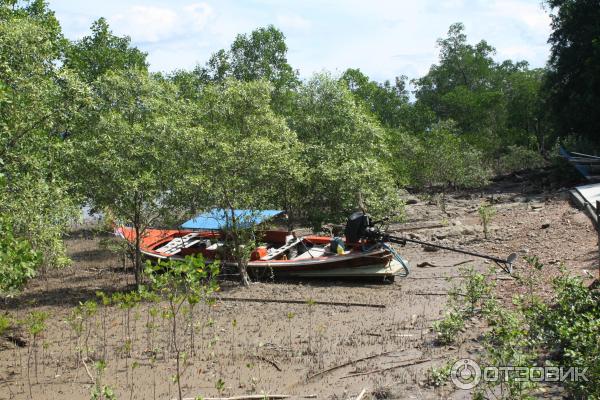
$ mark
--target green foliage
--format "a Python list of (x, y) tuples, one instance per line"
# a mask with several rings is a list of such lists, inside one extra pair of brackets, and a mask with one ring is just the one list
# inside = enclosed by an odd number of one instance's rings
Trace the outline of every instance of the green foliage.
[(206, 264), (201, 256), (194, 257), (188, 256), (182, 261), (169, 260), (167, 261), (161, 260), (155, 264), (148, 262), (146, 263), (145, 272), (149, 279), (153, 290), (163, 295), (171, 302), (179, 306), (179, 307), (192, 296), (207, 301), (210, 295), (218, 290), (218, 283), (216, 279), (219, 272), (219, 267), (218, 263), (214, 263)]
[(7, 314), (4, 314), (0, 315), (0, 337), (2, 337), (8, 330), (12, 328), (13, 324), (13, 321), (11, 317)]
[[(575, 398), (585, 398), (596, 399), (600, 398), (597, 384), (600, 380), (600, 367), (597, 361), (600, 356), (600, 348), (598, 340), (598, 331), (600, 327), (600, 297), (597, 291), (587, 288), (579, 277), (569, 276), (564, 269), (553, 281), (554, 299), (545, 300), (533, 294), (532, 285), (536, 285), (537, 279), (529, 275), (520, 276), (516, 283), (525, 287), (531, 293), (525, 298), (516, 295), (513, 300), (516, 307), (507, 308), (494, 298), (487, 299), (483, 307), (483, 314), (490, 328), (484, 337), (487, 365), (505, 365), (530, 367), (542, 364), (585, 369), (586, 380), (566, 380), (559, 383)], [(479, 397), (494, 396), (498, 391), (498, 384), (505, 398), (530, 398), (539, 384), (531, 380), (517, 380), (515, 375), (510, 373), (497, 382), (478, 386)], [(527, 260), (532, 274), (538, 273), (544, 268), (536, 257), (532, 257)]]
[(299, 83), (298, 74), (287, 62), (287, 47), (283, 33), (272, 25), (268, 26), (255, 29), (249, 35), (241, 34), (237, 35), (229, 50), (220, 50), (211, 56), (206, 66), (202, 68), (198, 67), (193, 73), (197, 76), (195, 80), (190, 76), (179, 75), (179, 82), (189, 89), (199, 83), (222, 83), (231, 78), (245, 82), (249, 82), (262, 80), (267, 81), (272, 85), (273, 89), (271, 93), (274, 109), (280, 112), (288, 110), (290, 93)]
[(413, 81), (417, 88), (416, 95), (418, 101), (425, 103), (442, 119), (452, 119), (456, 121), (462, 132), (475, 132), (487, 129), (493, 129), (497, 116), (495, 112), (501, 103), (502, 97), (494, 78), (494, 69), (495, 65), (492, 56), (495, 51), (487, 42), (481, 41), (475, 45), (468, 44), (463, 24), (457, 23), (450, 26), (447, 38), (438, 40), (438, 45), (440, 49), (440, 65), (433, 65), (426, 76)]
[(464, 300), (467, 306), (466, 311), (467, 316), (473, 316), (482, 305), (484, 301), (492, 292), (494, 285), (492, 281), (490, 281), (487, 275), (477, 272), (472, 268), (462, 268), (461, 272), (466, 281), (463, 286), (464, 294)]
[(12, 224), (8, 218), (0, 218), (0, 295), (6, 295), (17, 291), (23, 287), (27, 280), (33, 277), (42, 260), (41, 255), (32, 249), (30, 243), (23, 239), (15, 238), (12, 229)]
[[(117, 220), (131, 225), (141, 236), (150, 225), (166, 215), (176, 212), (177, 183), (184, 178), (182, 173), (192, 160), (193, 150), (189, 144), (201, 128), (191, 128), (190, 113), (186, 103), (176, 98), (174, 85), (157, 80), (142, 71), (128, 70), (121, 72), (110, 72), (103, 75), (94, 83), (94, 106), (86, 110), (85, 117), (78, 121), (77, 132), (72, 139), (75, 145), (74, 160), (78, 167), (71, 178), (77, 183), (79, 190), (95, 209), (109, 209)], [(139, 245), (136, 241), (132, 248), (137, 283), (140, 284), (142, 266)]]
[(57, 21), (42, 1), (36, 1), (23, 5), (2, 5), (0, 31), (0, 123), (0, 216), (10, 215), (14, 235), (28, 241), (34, 249), (43, 256), (43, 267), (62, 266), (68, 264), (61, 236), (73, 212), (73, 201), (68, 192), (70, 186), (64, 175), (64, 156), (70, 149), (61, 139), (67, 120), (76, 111), (80, 91), (78, 82), (68, 71), (60, 70), (58, 62), (63, 41)]
[(454, 287), (449, 293), (451, 306), (442, 320), (434, 322), (432, 328), (436, 335), (437, 343), (444, 345), (456, 343), (460, 332), (464, 329), (466, 321), (481, 312), (485, 312), (487, 309), (485, 305), (490, 302), (490, 298), (494, 285), (489, 279), (487, 275), (477, 272), (472, 268), (462, 268), (461, 272), (464, 279), (464, 284), (459, 287)]
[(297, 208), (306, 211), (306, 217), (317, 228), (326, 220), (343, 221), (349, 213), (360, 205), (360, 198), (370, 213), (377, 215), (385, 215), (394, 210), (402, 210), (395, 188), (393, 174), (386, 162), (390, 155), (385, 145), (385, 133), (376, 120), (357, 104), (352, 94), (343, 84), (326, 74), (317, 74), (300, 88), (294, 105), (294, 111), (289, 125), (297, 132), (299, 140), (303, 143), (301, 158), (307, 169), (301, 178), (300, 185), (302, 196), (296, 196), (299, 203)]
[(96, 374), (95, 375), (95, 380), (94, 385), (91, 391), (91, 400), (116, 400), (116, 396), (113, 389), (110, 386), (102, 384), (102, 379), (104, 372), (106, 368), (106, 362), (103, 360), (97, 360), (94, 364)]
[(445, 385), (450, 379), (453, 362), (448, 362), (443, 365), (439, 367), (431, 366), (427, 371), (427, 378), (426, 382), (428, 386), (435, 387), (439, 387)]
[(187, 143), (198, 152), (193, 156), (195, 168), (191, 170), (189, 178), (184, 184), (191, 190), (194, 204), (218, 206), (222, 208), (251, 209), (280, 205), (286, 202), (286, 192), (290, 191), (296, 174), (303, 169), (298, 162), (299, 143), (295, 134), (287, 127), (284, 119), (276, 115), (270, 108), (271, 86), (264, 81), (244, 82), (229, 79), (221, 85), (209, 85), (204, 88), (201, 102), (197, 103), (198, 122), (203, 127), (206, 134), (199, 133)]
[[(193, 137), (184, 145), (194, 150), (190, 157), (193, 162), (177, 191), (186, 194), (186, 202), (201, 208), (218, 207), (226, 210), (230, 223), (227, 228), (230, 232), (225, 237), (231, 242), (227, 244), (238, 265), (243, 282), (248, 282), (245, 267), (250, 255), (253, 235), (252, 229), (241, 228), (248, 225), (237, 219), (232, 210), (239, 209), (284, 208), (293, 213), (292, 202), (298, 194), (297, 181), (302, 175), (305, 167), (299, 162), (300, 145), (295, 133), (288, 128), (284, 119), (273, 112), (270, 105), (272, 87), (265, 81), (244, 82), (228, 79), (221, 84), (211, 84), (203, 87), (201, 99), (197, 104), (195, 121), (205, 129)], [(250, 214), (244, 218), (253, 218)]]
[(206, 264), (201, 256), (195, 257), (187, 255), (183, 261), (167, 260), (161, 260), (155, 264), (147, 262), (145, 272), (151, 283), (151, 289), (166, 297), (169, 303), (168, 317), (171, 321), (172, 342), (176, 354), (177, 368), (173, 381), (178, 383), (179, 399), (182, 399), (181, 380), (181, 368), (180, 361), (182, 353), (179, 347), (177, 329), (177, 317), (185, 303), (190, 304), (199, 299), (206, 302), (210, 300), (210, 296), (219, 289), (216, 278), (219, 272), (219, 264), (215, 263)]
[(600, 345), (598, 333), (600, 329), (600, 293), (596, 290), (591, 290), (584, 285), (581, 278), (562, 274), (554, 280), (553, 287), (556, 292), (556, 299), (553, 307), (533, 307), (536, 324), (543, 340), (544, 346), (548, 349), (559, 349), (559, 360), (556, 364), (583, 368), (587, 368), (586, 374), (587, 382), (582, 380), (578, 382), (572, 381), (565, 382), (566, 388), (576, 397), (585, 396), (596, 399), (600, 399), (600, 364), (598, 360), (600, 356)]
[(436, 335), (436, 339), (439, 344), (444, 345), (452, 344), (456, 342), (460, 333), (464, 329), (465, 323), (465, 316), (459, 310), (453, 309), (447, 312), (442, 320), (434, 322), (432, 326), (433, 331)]
[(92, 34), (72, 43), (67, 47), (65, 63), (65, 66), (75, 71), (87, 82), (92, 82), (101, 76), (108, 72), (113, 72), (122, 71), (130, 69), (136, 69), (147, 70), (147, 65), (146, 58), (147, 54), (142, 52), (136, 48), (130, 46), (130, 37), (120, 37), (113, 35), (105, 18), (100, 18), (92, 24), (91, 28)]
[[(548, 123), (541, 91), (545, 70), (530, 70), (525, 62), (495, 62), (493, 48), (484, 41), (469, 45), (462, 24), (451, 25), (447, 38), (439, 39), (440, 58), (427, 75), (414, 81), (417, 101), (410, 103), (404, 76), (377, 84), (357, 69), (348, 69), (339, 80), (323, 72), (303, 82), (288, 61), (284, 34), (270, 25), (236, 37), (229, 48), (216, 52), (204, 67), (164, 75), (148, 73), (146, 54), (132, 46), (129, 38), (114, 35), (103, 17), (93, 23), (90, 34), (73, 43), (64, 38), (55, 15), (42, 0), (24, 2), (8, 0), (0, 5), (0, 218), (10, 215), (11, 237), (42, 257), (41, 268), (68, 265), (62, 237), (79, 206), (85, 202), (111, 216), (117, 224), (131, 225), (139, 237), (152, 225), (170, 225), (184, 213), (210, 208), (239, 209), (282, 208), (290, 215), (290, 225), (299, 221), (320, 228), (324, 222), (341, 222), (358, 207), (380, 216), (403, 210), (396, 190), (401, 186), (476, 187), (485, 184), (492, 168), (501, 172), (541, 165), (539, 154), (545, 152)], [(231, 245), (241, 270), (250, 254), (253, 231), (234, 229)], [(137, 283), (142, 284), (141, 250), (138, 241), (128, 249), (134, 263)], [(568, 20), (571, 2), (554, 1), (549, 4), (560, 11), (555, 20), (555, 27)], [(10, 286), (20, 287), (32, 269), (6, 268), (6, 276), (18, 277)], [(555, 49), (562, 33), (555, 32)]]
[(430, 131), (423, 134), (416, 142), (398, 143), (395, 156), (407, 164), (411, 184), (416, 186), (467, 187), (477, 187), (486, 183), (490, 173), (481, 152), (460, 137), (455, 124), (450, 121), (435, 124)]
[(410, 109), (408, 93), (406, 86), (406, 76), (396, 77), (394, 85), (387, 81), (382, 84), (372, 81), (358, 69), (347, 69), (340, 79), (355, 96), (360, 101), (373, 113), (384, 126), (392, 128), (397, 128), (406, 125), (410, 115)]
[(70, 314), (67, 320), (70, 326), (78, 337), (82, 335), (91, 317), (96, 314), (97, 310), (97, 304), (94, 300), (89, 300), (83, 303), (81, 302), (77, 306), (72, 309)]
[(220, 394), (222, 393), (225, 388), (225, 383), (220, 377), (215, 384), (215, 387), (219, 393)]
[(600, 8), (596, 1), (574, 0), (548, 0), (544, 2), (551, 8), (552, 25), (553, 31), (549, 39), (551, 50), (545, 88), (549, 97), (548, 101), (559, 136), (573, 135), (586, 137), (598, 144), (598, 133), (600, 129), (600, 121), (597, 117), (600, 113), (600, 27), (597, 22), (600, 18)]
[(485, 239), (488, 239), (489, 233), (489, 225), (496, 213), (496, 209), (493, 205), (489, 204), (483, 204), (478, 208), (478, 212), (482, 225)]
[(36, 337), (46, 329), (46, 325), (45, 321), (48, 319), (49, 315), (47, 312), (39, 311), (31, 311), (28, 315), (25, 321), (25, 325), (29, 334), (33, 337)]
[(524, 147), (520, 147), (515, 145), (507, 146), (505, 153), (498, 158), (497, 165), (495, 168), (495, 172), (501, 174), (509, 173), (515, 171), (519, 171), (532, 168), (537, 168), (542, 167), (545, 163), (544, 159), (539, 152), (528, 149)]
[(463, 24), (457, 23), (450, 26), (447, 38), (437, 40), (440, 51), (439, 64), (433, 65), (427, 75), (412, 82), (416, 87), (417, 105), (432, 110), (439, 120), (452, 120), (456, 122), (458, 131), (465, 140), (489, 158), (494, 159), (500, 154), (500, 150), (509, 145), (516, 145), (543, 153), (547, 149), (546, 139), (549, 135), (549, 125), (541, 91), (544, 70), (529, 70), (526, 62), (513, 62), (509, 60), (499, 63), (493, 60), (495, 49), (483, 40), (474, 45), (468, 43)]

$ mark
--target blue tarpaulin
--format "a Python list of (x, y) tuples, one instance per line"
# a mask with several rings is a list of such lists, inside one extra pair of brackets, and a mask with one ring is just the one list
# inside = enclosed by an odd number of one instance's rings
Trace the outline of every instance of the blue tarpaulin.
[[(216, 208), (201, 214), (181, 225), (181, 228), (187, 229), (218, 230), (228, 225), (229, 216), (230, 214), (224, 210)], [(260, 223), (269, 219), (283, 212), (279, 210), (235, 210), (234, 213), (239, 227), (249, 227)]]

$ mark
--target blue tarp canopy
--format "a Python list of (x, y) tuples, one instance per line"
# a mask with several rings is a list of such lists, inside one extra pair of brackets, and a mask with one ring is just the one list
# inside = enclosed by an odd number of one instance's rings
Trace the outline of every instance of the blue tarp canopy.
[[(186, 229), (218, 230), (228, 225), (229, 213), (225, 210), (216, 208), (201, 214), (181, 225), (181, 228)], [(240, 227), (248, 227), (259, 224), (283, 212), (279, 210), (235, 210), (234, 213)]]

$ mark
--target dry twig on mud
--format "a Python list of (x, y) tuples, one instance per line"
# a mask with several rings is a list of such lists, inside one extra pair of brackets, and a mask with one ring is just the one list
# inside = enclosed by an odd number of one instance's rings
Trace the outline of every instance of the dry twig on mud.
[(252, 357), (267, 363), (273, 366), (276, 370), (281, 372), (282, 371), (281, 369), (276, 362), (265, 357), (258, 355), (253, 355), (250, 357)]
[(414, 360), (393, 366), (391, 367), (374, 370), (346, 375), (339, 378), (342, 379), (349, 378), (353, 377), (372, 374), (374, 373), (383, 372), (391, 370), (398, 368), (416, 365), (432, 361), (431, 357), (426, 359), (422, 359)]
[[(290, 398), (290, 395), (276, 395), (261, 394), (259, 395), (244, 395), (229, 397), (218, 398), (206, 397), (201, 397), (205, 400), (259, 400), (263, 399), (270, 400), (276, 400)], [(194, 400), (198, 398), (197, 396), (193, 398), (185, 398), (182, 400)]]
[(386, 352), (380, 353), (373, 355), (346, 362), (346, 363), (341, 364), (316, 373), (307, 377), (307, 380), (309, 380), (321, 375), (322, 375), (335, 370), (341, 368), (363, 361), (397, 352), (398, 351), (388, 351)]
[(86, 371), (86, 372), (90, 379), (93, 384), (95, 381), (95, 380), (92, 375), (89, 369), (89, 368), (86, 363), (86, 359), (82, 359), (82, 362)]

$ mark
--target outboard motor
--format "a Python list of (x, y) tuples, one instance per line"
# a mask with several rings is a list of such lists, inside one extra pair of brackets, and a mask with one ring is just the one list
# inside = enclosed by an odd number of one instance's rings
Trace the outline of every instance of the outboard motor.
[(354, 213), (348, 218), (344, 232), (346, 239), (346, 243), (358, 243), (361, 238), (365, 238), (367, 235), (367, 231), (371, 224), (371, 220), (369, 216), (363, 212), (359, 211)]
[(495, 262), (507, 272), (512, 274), (512, 265), (517, 259), (517, 254), (513, 253), (504, 259), (458, 248), (451, 247), (443, 245), (400, 236), (394, 236), (380, 230), (376, 225), (387, 220), (387, 218), (380, 221), (372, 221), (369, 215), (360, 211), (354, 213), (349, 217), (344, 231), (347, 244), (359, 243), (361, 239), (380, 242), (385, 245), (386, 242), (404, 245), (408, 242), (419, 244), (451, 251), (468, 255), (484, 258)]

